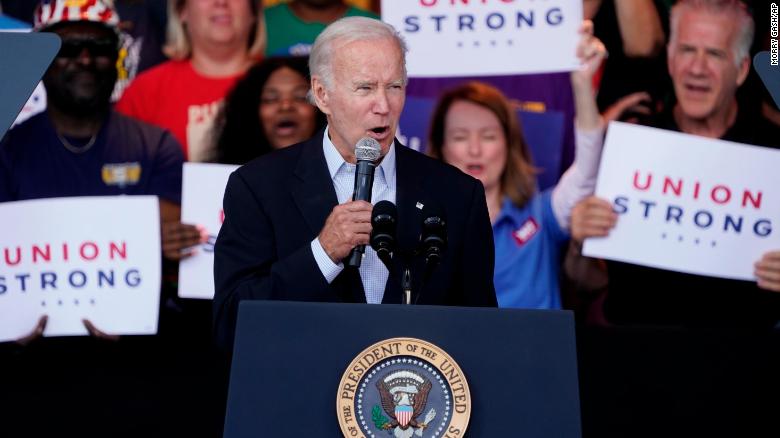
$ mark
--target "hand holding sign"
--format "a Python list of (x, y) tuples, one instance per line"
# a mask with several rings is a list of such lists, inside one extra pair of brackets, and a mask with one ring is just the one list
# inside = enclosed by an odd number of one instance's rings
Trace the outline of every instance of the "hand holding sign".
[(755, 263), (755, 274), (757, 278), (759, 287), (768, 290), (775, 292), (780, 292), (780, 251), (771, 251), (766, 253), (765, 253), (761, 259)]
[(14, 341), (18, 344), (22, 346), (26, 346), (38, 339), (42, 337), (46, 327), (48, 320), (48, 315), (42, 315), (39, 319), (34, 329), (28, 334)]
[(162, 220), (161, 229), (161, 244), (163, 256), (169, 260), (178, 261), (194, 255), (196, 251), (195, 246), (204, 243), (208, 237), (207, 231), (202, 227), (195, 225), (187, 224), (180, 222), (181, 210), (180, 206), (169, 201), (164, 200), (160, 200), (160, 211)]
[(115, 342), (119, 340), (120, 336), (118, 335), (107, 334), (99, 329), (88, 319), (83, 319), (82, 322), (85, 327), (91, 336), (97, 339)]
[(617, 222), (617, 214), (613, 211), (612, 206), (608, 201), (595, 196), (591, 196), (577, 203), (572, 211), (571, 228), (571, 234), (576, 243), (581, 244), (585, 238), (596, 237), (606, 237)]
[(166, 259), (173, 260), (180, 260), (191, 256), (196, 253), (196, 246), (205, 243), (208, 237), (208, 233), (203, 227), (196, 225), (186, 224), (176, 221), (171, 221), (162, 223), (162, 247), (163, 255)]
[[(213, 262), (214, 243), (223, 221), (222, 200), (229, 175), (239, 166), (207, 163), (185, 163), (183, 171), (183, 184), (181, 217), (184, 222), (202, 224), (198, 226), (177, 223), (173, 224), (163, 224), (163, 247), (166, 248), (166, 235), (176, 242), (176, 246), (169, 247), (169, 250), (177, 251), (188, 246), (199, 243), (201, 250), (196, 253), (194, 249), (184, 256), (179, 266), (179, 296), (183, 298), (191, 298), (210, 299), (214, 297)], [(166, 253), (166, 257), (174, 255)]]
[[(48, 322), (48, 315), (42, 315), (39, 319), (34, 329), (28, 334), (16, 340), (16, 343), (22, 346), (26, 346), (39, 339), (42, 338)], [(98, 339), (106, 340), (114, 342), (118, 341), (121, 337), (118, 335), (109, 335), (98, 329), (87, 319), (83, 319), (82, 322), (90, 335)]]

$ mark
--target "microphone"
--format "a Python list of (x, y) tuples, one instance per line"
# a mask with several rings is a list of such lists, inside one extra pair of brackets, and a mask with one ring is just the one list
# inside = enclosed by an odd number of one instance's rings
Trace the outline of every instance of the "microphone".
[(446, 218), (443, 210), (437, 206), (429, 204), (424, 212), (425, 216), (422, 222), (422, 226), (420, 239), (421, 247), (421, 254), (424, 256), (426, 269), (426, 276), (430, 274), (435, 267), (441, 260), (447, 245), (446, 224)]
[[(422, 283), (420, 283), (420, 290), (416, 296), (415, 304), (419, 298), (419, 294), (435, 268), (440, 262), (447, 247), (446, 220), (444, 212), (437, 204), (429, 203), (425, 208), (421, 226), (420, 241), (418, 247), (411, 255), (414, 257), (422, 256), (424, 260), (425, 269)], [(402, 302), (406, 304), (412, 304), (412, 282), (410, 269), (407, 267), (403, 274), (402, 281), (402, 287), (403, 293)]]
[(395, 249), (396, 241), (397, 210), (395, 205), (391, 201), (384, 200), (376, 204), (373, 208), (371, 221), (372, 229), (370, 240), (371, 247), (376, 251), (379, 258), (389, 270), (391, 269), (392, 255)]
[[(353, 195), (352, 201), (361, 200), (369, 202), (371, 201), (374, 174), (377, 160), (380, 158), (381, 152), (380, 144), (374, 138), (364, 137), (359, 140), (355, 147), (355, 154), (357, 162)], [(347, 259), (347, 266), (358, 268), (361, 264), (362, 259), (365, 249), (365, 245), (360, 245), (352, 249)]]

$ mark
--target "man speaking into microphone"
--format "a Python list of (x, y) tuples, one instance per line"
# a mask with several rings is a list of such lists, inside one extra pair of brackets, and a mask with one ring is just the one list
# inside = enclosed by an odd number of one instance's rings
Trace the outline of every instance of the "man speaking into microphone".
[[(224, 197), (225, 218), (215, 246), (215, 284), (214, 313), (217, 342), (230, 349), (240, 300), (282, 300), (328, 302), (401, 303), (404, 295), (401, 285), (403, 274), (409, 269), (412, 279), (411, 303), (424, 305), (497, 306), (493, 283), (494, 254), (492, 234), (482, 183), (450, 166), (405, 147), (394, 138), (404, 103), (406, 86), (405, 43), (391, 25), (361, 16), (340, 19), (326, 28), (315, 41), (310, 55), (311, 99), (327, 117), (328, 126), (311, 139), (257, 159), (236, 170), (229, 178)], [(372, 206), (370, 202), (389, 201), (397, 206), (396, 250), (389, 270), (369, 246)], [(446, 251), (431, 273), (424, 274), (418, 251), (422, 222), (426, 217), (426, 204), (446, 215)], [(358, 145), (379, 144), (378, 158), (372, 163), (361, 163), (360, 168), (374, 173), (369, 188), (359, 189), (356, 179)], [(364, 200), (352, 198), (360, 191)]]

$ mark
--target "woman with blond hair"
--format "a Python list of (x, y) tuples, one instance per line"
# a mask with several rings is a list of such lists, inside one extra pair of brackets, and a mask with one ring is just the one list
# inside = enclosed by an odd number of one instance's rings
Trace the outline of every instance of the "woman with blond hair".
[(514, 108), (499, 90), (485, 83), (471, 82), (446, 92), (439, 100), (433, 116), (428, 153), (454, 166), (483, 182), (490, 219), (492, 223), (496, 254), (494, 280), (498, 303), (502, 307), (551, 309), (561, 307), (558, 279), (563, 249), (569, 238), (569, 224), (571, 208), (580, 199), (592, 193), (603, 140), (603, 123), (596, 105), (591, 81), (606, 52), (602, 43), (592, 35), (592, 24), (586, 21), (581, 30), (582, 37), (577, 52), (583, 67), (571, 75), (575, 101), (576, 160), (554, 188), (538, 193), (530, 150), (525, 140)]
[(252, 63), (260, 59), (265, 50), (266, 37), (262, 15), (262, 0), (170, 0), (166, 43), (164, 51), (170, 60), (138, 76), (126, 91), (117, 105), (118, 111), (170, 130), (183, 146), (186, 158), (191, 161), (202, 161), (209, 156), (209, 135), (213, 121), (225, 96)]

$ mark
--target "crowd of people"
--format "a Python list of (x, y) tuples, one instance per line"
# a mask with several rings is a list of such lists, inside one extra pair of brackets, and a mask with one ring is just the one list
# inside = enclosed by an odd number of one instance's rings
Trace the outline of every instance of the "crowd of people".
[[(382, 163), (377, 168), (373, 201), (391, 200), (400, 206), (412, 190), (423, 199), (439, 192), (450, 222), (451, 246), (421, 303), (576, 310), (579, 322), (602, 325), (732, 326), (773, 329), (780, 319), (780, 248), (762, 255), (755, 262), (756, 281), (736, 281), (587, 258), (580, 253), (584, 239), (607, 236), (619, 220), (610, 202), (593, 196), (604, 137), (609, 121), (619, 120), (705, 137), (770, 148), (780, 148), (780, 115), (765, 92), (745, 93), (743, 88), (759, 89), (751, 72), (752, 54), (769, 46), (767, 21), (755, 23), (750, 3), (737, 0), (583, 0), (585, 18), (576, 52), (582, 66), (572, 73), (480, 78), (406, 78), (405, 45), (393, 28), (378, 21), (378, 10), (364, 10), (342, 0), (293, 0), (265, 8), (261, 0), (169, 0), (165, 11), (157, 1), (83, 0), (80, 15), (67, 14), (71, 1), (46, 0), (32, 12), (17, 2), (3, 0), (1, 11), (31, 22), (35, 32), (56, 32), (63, 45), (43, 79), (48, 98), (46, 110), (10, 130), (0, 144), (0, 202), (54, 197), (145, 194), (159, 197), (165, 279), (162, 285), (160, 352), (182, 353), (170, 345), (188, 345), (188, 357), (219, 370), (223, 354), (212, 351), (212, 325), (223, 350), (229, 350), (238, 302), (247, 298), (388, 303), (400, 274), (384, 268), (370, 246), (359, 271), (345, 270), (340, 262), (355, 245), (369, 243), (371, 203), (351, 201), (355, 142), (367, 132), (381, 144)], [(176, 297), (176, 266), (207, 238), (198, 225), (181, 222), (182, 165), (186, 161), (246, 165), (232, 175), (225, 196), (226, 220), (216, 244), (214, 320), (210, 303), (195, 303)], [(564, 145), (561, 169), (542, 169), (560, 176), (556, 185), (540, 191), (534, 162), (516, 109), (564, 112)], [(406, 95), (437, 99), (423, 156), (394, 140)], [(84, 353), (86, 368), (119, 345), (139, 353), (144, 348), (84, 321), (94, 343), (68, 346)], [(61, 345), (45, 353), (44, 316), (27, 336), (2, 351), (15, 356), (63, 354)], [(137, 43), (132, 69), (122, 68), (128, 41)], [(133, 166), (137, 171), (115, 172), (120, 181), (103, 176), (108, 166)], [(300, 194), (306, 217), (300, 217), (295, 202), (280, 193)], [(442, 181), (417, 180), (410, 173), (439, 175)], [(218, 383), (211, 390), (218, 400), (225, 388)], [(352, 77), (370, 78), (351, 90)], [(338, 55), (334, 47), (352, 47), (348, 55)], [(214, 370), (212, 378), (218, 382), (225, 374)]]

